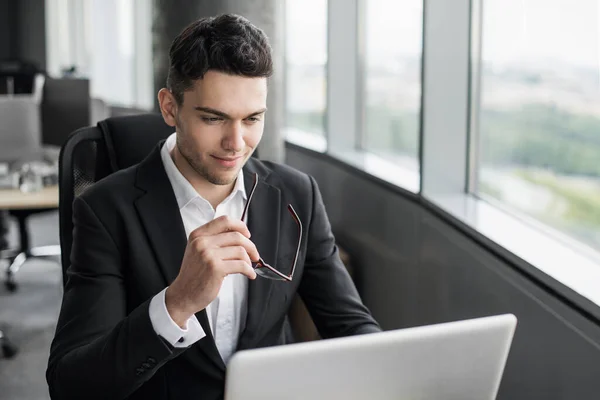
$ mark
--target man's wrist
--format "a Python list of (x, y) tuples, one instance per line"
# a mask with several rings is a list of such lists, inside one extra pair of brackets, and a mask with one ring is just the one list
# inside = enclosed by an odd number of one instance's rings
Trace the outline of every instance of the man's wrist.
[(179, 327), (183, 329), (187, 329), (187, 322), (194, 313), (186, 310), (184, 306), (184, 302), (177, 295), (173, 293), (173, 289), (170, 285), (166, 290), (165, 295), (165, 305), (168, 312), (171, 318)]
[(206, 336), (204, 331), (197, 318), (192, 314), (186, 319), (185, 313), (178, 317), (175, 311), (173, 313), (179, 321), (179, 324), (173, 320), (166, 306), (166, 297), (167, 287), (151, 299), (149, 306), (149, 315), (152, 327), (157, 335), (164, 341), (169, 344), (168, 349), (188, 347), (199, 340)]

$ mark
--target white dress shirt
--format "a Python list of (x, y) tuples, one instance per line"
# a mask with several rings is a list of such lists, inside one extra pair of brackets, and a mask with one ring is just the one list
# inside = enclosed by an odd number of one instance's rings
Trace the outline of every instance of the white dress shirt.
[[(227, 215), (233, 218), (241, 218), (246, 198), (242, 169), (240, 171), (233, 189), (229, 196), (219, 204), (215, 210), (209, 202), (198, 194), (177, 168), (171, 156), (171, 152), (175, 145), (175, 132), (167, 140), (161, 150), (161, 156), (166, 172), (174, 191), (187, 236), (195, 229), (222, 215)], [(207, 306), (206, 310), (211, 330), (219, 353), (226, 364), (236, 349), (239, 336), (245, 326), (247, 311), (248, 278), (241, 274), (233, 274), (227, 276), (224, 280), (217, 298)], [(195, 315), (188, 319), (185, 330), (178, 326), (171, 318), (166, 308), (164, 289), (151, 300), (149, 309), (151, 322), (155, 332), (175, 347), (187, 347), (207, 336)]]

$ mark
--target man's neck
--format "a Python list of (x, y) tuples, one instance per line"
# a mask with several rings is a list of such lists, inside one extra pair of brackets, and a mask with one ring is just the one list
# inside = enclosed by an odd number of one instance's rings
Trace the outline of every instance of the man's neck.
[(171, 157), (175, 165), (184, 177), (192, 186), (200, 196), (207, 200), (211, 204), (214, 209), (231, 193), (235, 185), (235, 181), (228, 185), (217, 185), (213, 184), (196, 172), (175, 146), (171, 152)]

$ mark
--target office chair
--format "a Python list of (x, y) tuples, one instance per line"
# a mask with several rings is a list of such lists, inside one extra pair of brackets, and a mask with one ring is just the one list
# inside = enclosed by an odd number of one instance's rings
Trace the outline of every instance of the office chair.
[[(40, 161), (46, 158), (47, 150), (42, 146), (41, 135), (40, 107), (45, 78), (42, 74), (32, 75), (32, 92), (27, 94), (0, 95), (0, 119), (2, 123), (0, 127), (0, 141), (2, 145), (0, 149), (0, 161), (8, 163), (14, 168), (30, 161)], [(15, 250), (4, 250), (0, 255), (3, 259), (7, 259), (9, 263), (5, 271), (6, 275), (5, 285), (9, 291), (15, 291), (17, 287), (15, 275), (25, 261), (32, 257), (45, 257), (59, 255), (59, 246), (45, 246), (37, 248), (30, 248), (29, 234), (27, 226), (28, 217), (35, 214), (51, 211), (53, 208), (29, 208), (27, 209), (14, 209), (8, 210), (9, 215), (17, 220), (19, 231), (20, 247)]]
[(10, 341), (3, 332), (4, 331), (0, 330), (0, 347), (2, 352), (2, 356), (7, 359), (13, 358), (16, 354), (18, 350), (16, 346), (10, 342)]
[(111, 117), (99, 122), (96, 126), (81, 128), (72, 133), (62, 147), (59, 158), (59, 224), (63, 285), (66, 285), (66, 272), (70, 264), (70, 257), (72, 242), (72, 204), (74, 199), (99, 180), (113, 173), (141, 162), (152, 150), (159, 141), (167, 138), (175, 129), (167, 125), (160, 114), (142, 114), (133, 116)]
[[(20, 63), (1, 61), (0, 66), (0, 119), (3, 123), (0, 127), (0, 138), (2, 142), (0, 153), (0, 161), (12, 163), (16, 161), (27, 161), (38, 156), (41, 152), (41, 140), (39, 111), (44, 83), (45, 79), (43, 75), (32, 69), (22, 68)], [(14, 253), (9, 250), (2, 249), (0, 256), (8, 259), (9, 263), (6, 272), (6, 285), (10, 292), (17, 288), (13, 279), (14, 273), (27, 254), (21, 251), (24, 247), (29, 245), (24, 211), (19, 211), (13, 215), (13, 210), (9, 210), (10, 214), (18, 218), (21, 241), (21, 247), (18, 252)], [(0, 328), (0, 349), (3, 357), (10, 358), (16, 356), (17, 350)], [(4, 229), (0, 229), (0, 234), (5, 235)], [(0, 242), (4, 242), (3, 237)]]
[(28, 94), (33, 92), (34, 85), (33, 79), (36, 74), (43, 74), (43, 71), (34, 63), (23, 60), (11, 59), (6, 60), (0, 60), (0, 94)]

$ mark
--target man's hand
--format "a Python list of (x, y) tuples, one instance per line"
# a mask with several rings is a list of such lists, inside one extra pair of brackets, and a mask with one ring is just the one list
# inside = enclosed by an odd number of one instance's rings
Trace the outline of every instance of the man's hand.
[(190, 233), (179, 274), (166, 291), (165, 298), (166, 307), (172, 319), (181, 327), (185, 327), (187, 320), (195, 313), (205, 308), (217, 297), (224, 278), (230, 274), (242, 273), (251, 279), (256, 279), (256, 274), (251, 264), (251, 260), (259, 260), (259, 254), (255, 246), (249, 239), (250, 233), (246, 225), (240, 220), (235, 220), (226, 216), (222, 216), (196, 229)]

